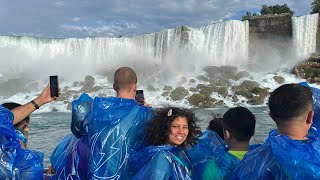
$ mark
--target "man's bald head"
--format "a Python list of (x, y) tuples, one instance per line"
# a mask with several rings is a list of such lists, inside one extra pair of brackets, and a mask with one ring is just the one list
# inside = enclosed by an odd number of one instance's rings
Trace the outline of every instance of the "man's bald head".
[(118, 91), (125, 90), (130, 90), (137, 82), (137, 78), (136, 74), (133, 69), (132, 69), (128, 67), (121, 67), (115, 72), (114, 77), (114, 82), (113, 86), (114, 90), (118, 92)]

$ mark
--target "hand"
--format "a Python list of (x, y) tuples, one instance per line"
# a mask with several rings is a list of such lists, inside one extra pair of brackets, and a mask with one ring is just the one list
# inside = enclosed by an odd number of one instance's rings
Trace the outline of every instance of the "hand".
[(146, 102), (146, 99), (144, 97), (144, 106), (148, 106), (151, 107), (152, 105)]
[[(51, 97), (50, 89), (50, 85), (48, 84), (47, 86), (42, 92), (35, 100), (36, 103), (40, 106), (41, 106), (52, 101), (56, 99), (56, 97)], [(59, 90), (59, 95), (60, 93), (60, 88)]]

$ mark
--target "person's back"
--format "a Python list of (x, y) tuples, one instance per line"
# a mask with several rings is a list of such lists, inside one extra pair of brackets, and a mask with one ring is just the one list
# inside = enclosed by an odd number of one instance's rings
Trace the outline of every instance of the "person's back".
[[(99, 97), (91, 98), (84, 94), (77, 100), (73, 102), (73, 120), (79, 121), (73, 125), (82, 127), (80, 128), (72, 128), (73, 134), (79, 138), (88, 138), (88, 145), (90, 151), (87, 178), (78, 177), (78, 173), (71, 170), (65, 173), (64, 177), (73, 176), (79, 179), (127, 179), (130, 175), (130, 168), (129, 159), (131, 155), (131, 149), (135, 150), (139, 150), (144, 146), (145, 140), (146, 122), (151, 118), (153, 114), (150, 108), (138, 105), (134, 98), (137, 84), (137, 80), (135, 72), (131, 68), (124, 67), (117, 70), (114, 77), (114, 89), (117, 93), (117, 97)], [(62, 154), (59, 149), (63, 149), (66, 143), (76, 142), (69, 138), (59, 144), (57, 148), (58, 153), (54, 154), (51, 159), (56, 164), (61, 164), (57, 167), (61, 173), (65, 166), (71, 166), (64, 160), (60, 161), (59, 155)], [(63, 156), (69, 157), (73, 154), (70, 150), (70, 153)], [(79, 164), (74, 163), (77, 172)], [(77, 159), (81, 157), (78, 152), (76, 155)], [(78, 143), (74, 143), (74, 146), (79, 146)]]
[(263, 145), (251, 151), (249, 151), (238, 167), (234, 172), (232, 179), (315, 179), (320, 176), (320, 155), (318, 149), (320, 149), (320, 142), (318, 137), (314, 137), (308, 136), (308, 131), (312, 123), (313, 115), (313, 106), (312, 91), (309, 87), (304, 87), (298, 84), (288, 84), (281, 86), (272, 92), (269, 98), (268, 104), (270, 111), (270, 117), (277, 123), (277, 130), (275, 134), (273, 130)]

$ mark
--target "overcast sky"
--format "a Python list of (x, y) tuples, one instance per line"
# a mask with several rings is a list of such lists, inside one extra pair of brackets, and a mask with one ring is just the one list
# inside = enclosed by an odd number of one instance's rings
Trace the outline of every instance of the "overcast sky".
[(114, 37), (122, 35), (125, 36), (155, 32), (168, 28), (173, 28), (177, 26), (184, 25), (194, 27), (198, 27), (221, 21), (233, 19), (239, 20), (244, 13), (248, 10), (251, 12), (259, 12), (262, 4), (273, 5), (286, 3), (294, 11), (296, 16), (305, 15), (310, 13), (312, 0), (0, 0), (0, 35), (22, 35), (52, 37), (74, 37), (103, 36)]

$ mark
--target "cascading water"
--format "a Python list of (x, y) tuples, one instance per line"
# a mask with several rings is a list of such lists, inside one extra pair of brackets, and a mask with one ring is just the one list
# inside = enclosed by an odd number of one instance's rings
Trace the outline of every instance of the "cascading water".
[[(78, 59), (74, 63), (84, 64), (84, 68), (88, 67), (97, 68), (102, 67), (106, 64), (109, 68), (130, 64), (137, 59), (147, 59), (149, 64), (154, 64), (163, 65), (170, 64), (172, 60), (182, 64), (181, 59), (188, 59), (189, 62), (191, 57), (199, 57), (193, 60), (202, 65), (223, 65), (234, 64), (233, 60), (237, 59), (238, 64), (243, 64), (238, 59), (246, 60), (248, 55), (248, 22), (236, 21), (229, 21), (210, 25), (202, 28), (196, 29), (183, 26), (175, 29), (169, 29), (156, 33), (131, 37), (113, 38), (107, 38), (99, 37), (79, 39), (72, 38), (66, 39), (37, 38), (29, 37), (20, 37), (4, 36), (0, 37), (0, 52), (3, 51), (2, 54), (7, 54), (5, 59), (1, 64), (0, 71), (4, 74), (13, 73), (7, 69), (19, 66), (20, 71), (26, 71), (34, 65), (38, 67), (37, 63), (55, 62), (57, 64), (64, 64), (71, 59)], [(51, 67), (50, 71), (55, 70), (55, 67)], [(23, 58), (24, 60), (17, 60), (17, 58)], [(17, 53), (23, 57), (16, 56)], [(7, 68), (9, 66), (13, 67)]]
[[(59, 75), (61, 79), (61, 86), (64, 92), (69, 92), (65, 97), (66, 99), (52, 103), (61, 111), (65, 111), (67, 104), (79, 95), (84, 85), (76, 81), (83, 80), (84, 76), (88, 74), (95, 77), (95, 84), (98, 88), (91, 90), (92, 95), (108, 96), (112, 94), (112, 74), (117, 67), (124, 66), (129, 66), (134, 68), (138, 75), (140, 88), (144, 90), (149, 102), (155, 106), (170, 103), (176, 103), (180, 106), (189, 106), (191, 96), (195, 94), (209, 93), (204, 100), (212, 98), (212, 105), (207, 107), (220, 106), (247, 105), (257, 103), (262, 104), (266, 101), (264, 96), (258, 99), (259, 95), (247, 93), (236, 88), (246, 80), (255, 81), (267, 91), (279, 86), (279, 83), (274, 80), (275, 75), (285, 76), (285, 83), (298, 82), (295, 76), (280, 72), (276, 73), (272, 72), (268, 74), (259, 73), (239, 72), (248, 64), (249, 32), (249, 21), (237, 21), (233, 20), (209, 25), (201, 28), (193, 28), (184, 26), (173, 29), (167, 29), (160, 32), (132, 37), (110, 38), (101, 37), (61, 39), (26, 37), (0, 36), (0, 72), (3, 76), (2, 81), (11, 78), (27, 78), (38, 82), (38, 89), (34, 88), (34, 83), (17, 86), (21, 81), (8, 81), (8, 89), (0, 87), (0, 101), (15, 101), (23, 103), (34, 97), (45, 84), (49, 75)], [(302, 24), (307, 22), (314, 27), (310, 20), (303, 20), (299, 18), (293, 24), (295, 31), (294, 38), (298, 39), (308, 31), (307, 41), (295, 41), (297, 47), (302, 47), (297, 52), (309, 44), (312, 39), (307, 26)], [(164, 90), (165, 84), (174, 88), (181, 87), (185, 89), (183, 98), (171, 97), (173, 90)], [(27, 89), (31, 92), (10, 97), (14, 91), (10, 87), (18, 88), (22, 93)], [(210, 66), (222, 66), (229, 65), (234, 67), (210, 68), (211, 72), (203, 72), (203, 67)], [(208, 77), (216, 74), (215, 70), (226, 73), (218, 73), (217, 77)], [(313, 18), (312, 22), (317, 21), (313, 15), (306, 18)], [(238, 72), (242, 74), (239, 78), (235, 76)], [(49, 107), (42, 110), (49, 111), (53, 109)], [(313, 50), (304, 50), (303, 52), (313, 52)], [(260, 63), (265, 63), (263, 58)], [(272, 58), (272, 54), (267, 58)], [(208, 89), (200, 89), (204, 87)], [(1, 92), (4, 89), (5, 93)]]
[(318, 20), (319, 14), (310, 14), (312, 15), (307, 15), (299, 17), (292, 17), (292, 18), (293, 40), (296, 54), (297, 53), (298, 58), (304, 58), (308, 57), (311, 53), (315, 53), (316, 51), (316, 36), (318, 24)]

